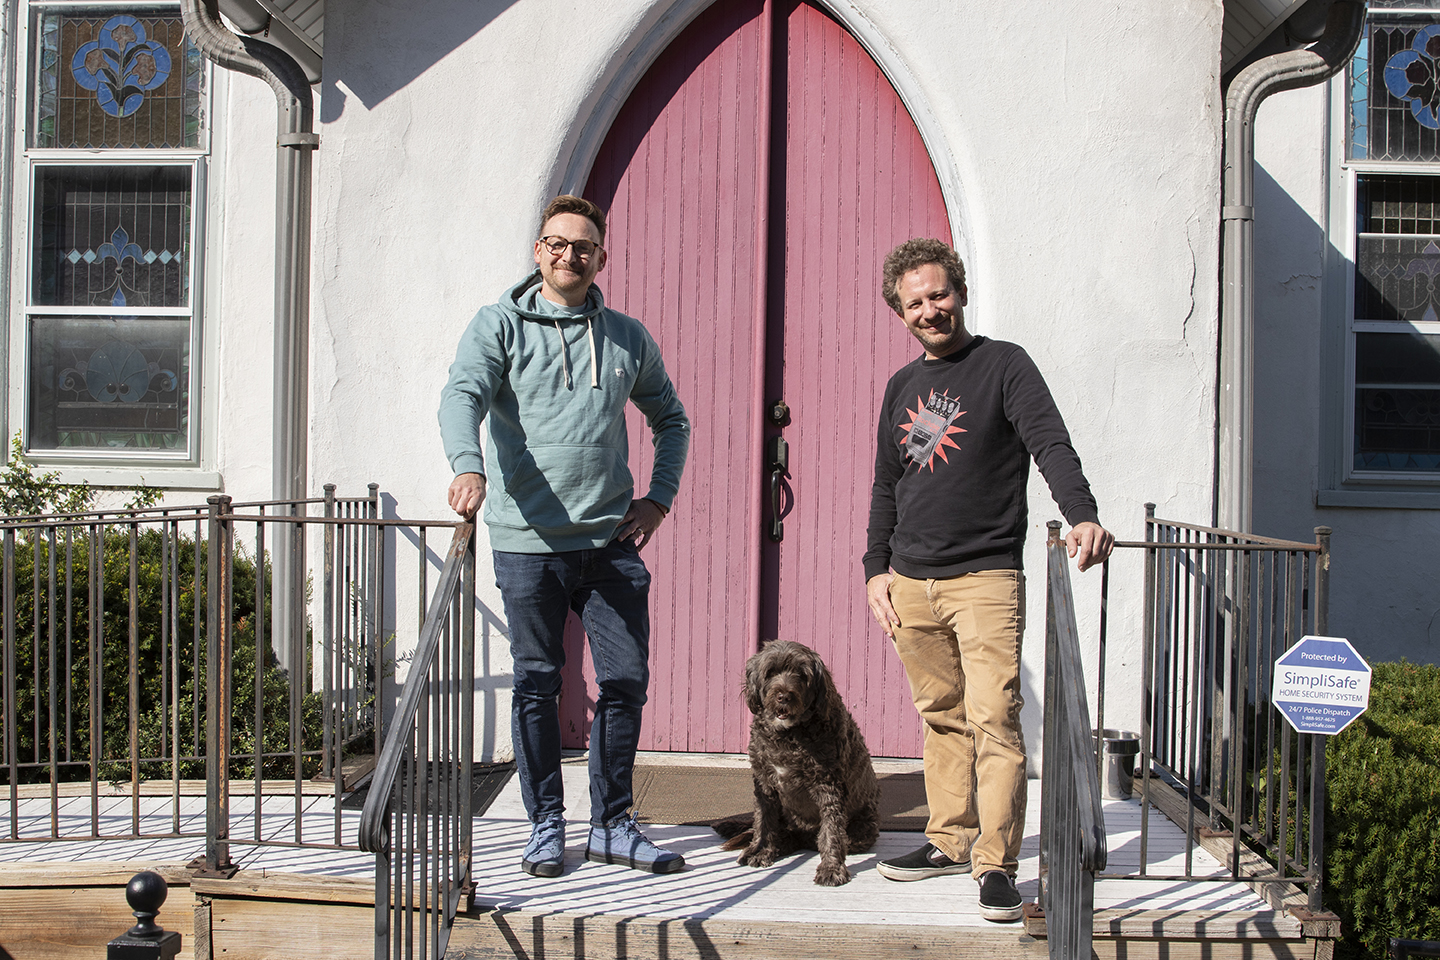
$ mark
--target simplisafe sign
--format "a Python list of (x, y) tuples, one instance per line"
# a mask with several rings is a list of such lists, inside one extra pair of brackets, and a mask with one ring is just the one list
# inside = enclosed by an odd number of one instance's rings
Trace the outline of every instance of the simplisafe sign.
[(1368, 707), (1371, 668), (1345, 638), (1305, 636), (1275, 661), (1271, 700), (1294, 728), (1301, 733), (1332, 735), (1340, 732)]

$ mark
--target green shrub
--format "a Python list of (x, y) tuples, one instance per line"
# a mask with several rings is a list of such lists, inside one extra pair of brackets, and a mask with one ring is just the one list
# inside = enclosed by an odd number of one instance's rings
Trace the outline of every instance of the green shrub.
[(1337, 954), (1344, 958), (1385, 958), (1390, 937), (1440, 940), (1440, 666), (1404, 662), (1375, 664), (1368, 711), (1327, 745), (1326, 869), (1324, 903), (1341, 916), (1344, 931)]

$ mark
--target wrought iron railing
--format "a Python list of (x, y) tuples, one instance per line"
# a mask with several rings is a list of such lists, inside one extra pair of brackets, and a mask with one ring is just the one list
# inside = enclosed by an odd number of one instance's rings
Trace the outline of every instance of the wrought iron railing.
[[(428, 609), (403, 693), (383, 745), (361, 819), (359, 837), (361, 848), (375, 853), (375, 958), (384, 958), (443, 957), (455, 913), (473, 906), (472, 857), (472, 789), (475, 617), (473, 524), (458, 525)], [(427, 596), (422, 567), (421, 597)]]
[(1060, 522), (1048, 523), (1045, 686), (1043, 749), (1046, 771), (1041, 784), (1040, 908), (1044, 912), (1049, 956), (1055, 960), (1090, 957), (1093, 927), (1095, 875), (1106, 868), (1107, 852), (1099, 779), (1090, 742), (1092, 736), (1084, 672), (1064, 542), (1059, 538)]
[[(9, 803), (0, 841), (204, 836), (206, 871), (232, 872), (231, 843), (353, 847), (355, 838), (343, 836), (340, 797), (373, 767), (389, 670), (384, 636), (385, 528), (405, 523), (380, 520), (378, 490), (373, 484), (365, 498), (337, 498), (331, 485), (321, 500), (238, 504), (215, 496), (206, 505), (7, 519), (0, 523), (4, 582), (0, 642), (0, 774)], [(261, 826), (270, 813), (285, 813), (295, 826), (280, 837)], [(274, 596), (288, 592), (299, 603), (280, 611)], [(47, 812), (21, 820), (21, 801)], [(281, 584), (277, 553), (285, 553), (288, 582)], [(192, 809), (204, 793), (206, 817)]]
[[(1274, 661), (1305, 634), (1324, 635), (1327, 627), (1330, 528), (1317, 526), (1315, 543), (1294, 542), (1155, 518), (1153, 504), (1146, 504), (1146, 540), (1116, 543), (1118, 550), (1144, 550), (1143, 691), (1136, 776), (1141, 802), (1138, 869), (1103, 876), (1182, 881), (1206, 880), (1251, 881), (1275, 906), (1292, 905), (1302, 889), (1309, 910), (1320, 911), (1323, 876), (1325, 738), (1295, 733), (1270, 701)], [(1186, 830), (1187, 841), (1178, 865), (1172, 851), (1152, 859), (1149, 826), (1153, 805), (1159, 805)], [(1097, 727), (1103, 730), (1109, 564), (1102, 587)], [(1200, 846), (1223, 854), (1221, 872), (1195, 865)]]

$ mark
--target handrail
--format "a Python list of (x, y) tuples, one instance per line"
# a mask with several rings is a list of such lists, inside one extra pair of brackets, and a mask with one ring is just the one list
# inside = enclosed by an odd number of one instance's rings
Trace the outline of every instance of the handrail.
[[(1277, 547), (1307, 552), (1318, 552), (1319, 544), (1268, 537), (1247, 532), (1160, 518), (1153, 515), (1154, 504), (1147, 504), (1147, 522), (1167, 528), (1223, 537), (1232, 542), (1228, 546), (1243, 548), (1247, 545)], [(1114, 547), (1139, 548), (1150, 548), (1155, 546), (1155, 541), (1123, 541), (1117, 540)]]
[(1055, 606), (1054, 618), (1056, 638), (1055, 651), (1060, 659), (1060, 717), (1065, 727), (1068, 760), (1079, 805), (1081, 836), (1081, 863), (1084, 869), (1098, 871), (1105, 869), (1108, 857), (1104, 827), (1099, 776), (1095, 765), (1089, 761), (1094, 752), (1090, 740), (1090, 721), (1073, 595), (1067, 564), (1067, 552), (1058, 535), (1061, 523), (1050, 520), (1051, 537), (1047, 543), (1048, 579), (1051, 591), (1049, 602)]
[(462, 523), (456, 527), (436, 588), (428, 606), (424, 626), (417, 643), (409, 674), (410, 679), (418, 682), (407, 682), (378, 759), (361, 817), (358, 836), (358, 847), (367, 852), (388, 854), (390, 847), (388, 826), (389, 800), (399, 775), (427, 686), (423, 681), (436, 661), (448, 609), (457, 590), (467, 557), (474, 528), (473, 523)]
[[(472, 843), (474, 656), (475, 625), (473, 523), (461, 523), (457, 527), (427, 611), (400, 703), (387, 731), (361, 817), (358, 840), (361, 848), (375, 854), (375, 955), (376, 959), (421, 957), (443, 958), (454, 916), (473, 905)], [(420, 568), (420, 596), (426, 596), (426, 568)]]
[(1108, 856), (1098, 774), (1090, 746), (1091, 726), (1066, 549), (1059, 536), (1060, 522), (1050, 521), (1047, 545), (1047, 619), (1043, 753), (1049, 771), (1042, 779), (1040, 909), (1045, 912), (1049, 956), (1055, 960), (1090, 957), (1093, 931), (1094, 875), (1105, 868)]

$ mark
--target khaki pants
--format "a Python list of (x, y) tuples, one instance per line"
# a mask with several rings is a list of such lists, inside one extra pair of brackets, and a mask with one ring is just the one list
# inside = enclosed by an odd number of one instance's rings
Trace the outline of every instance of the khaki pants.
[(970, 858), (974, 877), (994, 869), (1015, 875), (1024, 825), (1027, 799), (1025, 746), (1020, 725), (1021, 696), (1020, 663), (1024, 613), (1024, 575), (1017, 570), (992, 570), (943, 579), (917, 580), (895, 574), (889, 596), (900, 621), (893, 642), (907, 673), (914, 703), (924, 724), (923, 766), (930, 816), (926, 830), (928, 840), (958, 862)]

